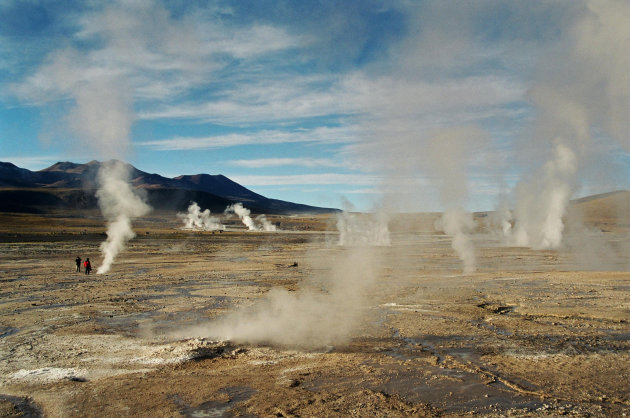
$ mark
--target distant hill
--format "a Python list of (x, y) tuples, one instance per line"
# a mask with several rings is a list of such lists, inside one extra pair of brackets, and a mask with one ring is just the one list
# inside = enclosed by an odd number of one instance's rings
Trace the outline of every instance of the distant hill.
[(590, 221), (611, 221), (626, 223), (630, 222), (630, 191), (615, 191), (607, 193), (593, 195), (577, 199), (571, 201), (573, 207), (579, 210), (584, 218)]
[[(33, 171), (18, 167), (8, 162), (0, 162), (0, 211), (38, 213), (45, 212), (51, 208), (66, 209), (90, 209), (98, 207), (95, 192), (97, 188), (97, 175), (102, 163), (97, 160), (84, 164), (78, 164), (70, 162), (59, 162), (43, 170)], [(149, 204), (156, 209), (177, 210), (185, 210), (191, 201), (195, 201), (204, 209), (208, 208), (213, 212), (222, 212), (228, 205), (239, 202), (255, 213), (282, 214), (293, 213), (327, 213), (339, 211), (337, 209), (316, 207), (285, 201), (267, 198), (250, 190), (222, 175), (197, 174), (167, 178), (160, 175), (147, 173), (128, 164), (131, 175), (131, 184), (144, 193)]]

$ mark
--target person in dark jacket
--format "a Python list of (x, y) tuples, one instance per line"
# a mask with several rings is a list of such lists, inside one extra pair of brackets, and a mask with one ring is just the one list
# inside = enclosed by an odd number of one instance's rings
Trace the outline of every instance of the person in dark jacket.
[(85, 274), (88, 275), (90, 274), (91, 270), (91, 264), (89, 258), (86, 258), (85, 262), (84, 263)]
[(79, 272), (80, 272), (81, 262), (82, 260), (78, 255), (75, 261), (76, 263), (76, 271)]

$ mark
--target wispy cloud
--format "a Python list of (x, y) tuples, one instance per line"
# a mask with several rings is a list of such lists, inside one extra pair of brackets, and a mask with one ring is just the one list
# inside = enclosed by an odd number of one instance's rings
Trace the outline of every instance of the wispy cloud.
[(239, 133), (204, 137), (179, 137), (161, 140), (136, 142), (136, 145), (158, 151), (197, 150), (232, 147), (236, 146), (256, 144), (271, 144), (304, 142), (323, 143), (341, 144), (353, 142), (357, 140), (355, 129), (351, 127), (322, 127), (310, 130), (283, 131), (275, 130), (266, 130), (243, 134)]
[[(124, 77), (132, 96), (138, 101), (172, 100), (177, 96), (205, 86), (217, 78), (216, 74), (230, 65), (231, 71), (227, 73), (237, 77), (244, 71), (248, 71), (259, 57), (269, 57), (300, 46), (301, 40), (280, 28), (255, 22), (248, 25), (228, 25), (211, 13), (185, 14), (174, 16), (157, 2), (120, 2), (107, 3), (105, 7), (92, 9), (74, 22), (79, 30), (65, 40), (63, 46), (48, 56), (42, 66), (22, 82), (14, 86), (13, 91), (21, 97), (40, 103), (61, 98), (77, 84), (93, 78), (112, 77)], [(72, 74), (63, 75), (56, 71), (60, 67), (66, 70), (71, 69)], [(204, 21), (199, 17), (212, 19)]]
[(48, 167), (61, 160), (63, 160), (59, 157), (54, 155), (43, 155), (41, 156), (0, 156), (0, 161), (6, 162), (10, 162), (17, 166), (21, 168), (25, 168), (31, 170), (39, 170)]
[(252, 74), (246, 82), (229, 76), (210, 99), (201, 102), (171, 103), (145, 109), (139, 112), (139, 118), (145, 120), (168, 119), (186, 119), (230, 125), (242, 125), (266, 123), (295, 122), (309, 118), (328, 116), (335, 116), (352, 113), (352, 108), (348, 107), (336, 77), (328, 76), (311, 76), (307, 77), (294, 74), (274, 73), (272, 69), (268, 69), (266, 74)]
[(351, 189), (345, 190), (341, 193), (350, 195), (355, 194), (362, 195), (360, 194), (373, 195), (381, 195), (383, 194), (383, 190), (378, 188), (362, 188), (360, 189)]
[[(196, 9), (196, 14), (173, 15), (161, 5), (148, 2), (115, 2), (84, 15), (76, 22), (79, 29), (70, 41), (89, 48), (64, 47), (48, 56), (43, 66), (13, 90), (22, 97), (40, 103), (64, 97), (79, 84), (98, 78), (123, 78), (134, 97), (136, 117), (143, 120), (178, 119), (227, 125), (298, 124), (305, 119), (360, 115), (366, 120), (398, 126), (414, 120), (413, 130), (439, 125), (448, 126), (454, 122), (469, 123), (510, 111), (506, 106), (523, 100), (524, 89), (517, 78), (487, 71), (483, 75), (466, 73), (447, 77), (425, 77), (426, 62), (412, 57), (423, 56), (437, 48), (425, 36), (415, 43), (407, 41), (394, 57), (404, 68), (411, 69), (405, 76), (353, 69), (347, 72), (310, 71), (302, 62), (314, 40), (314, 32), (305, 35), (296, 30), (289, 31), (283, 26), (264, 23), (233, 24), (214, 8)], [(444, 53), (431, 62), (447, 75), (462, 67), (461, 58), (468, 64), (474, 55), (458, 44), (464, 37), (445, 36), (453, 45), (445, 44)], [(190, 141), (186, 138), (176, 138), (172, 142), (210, 148), (213, 141)], [(440, 16), (443, 11), (440, 7), (422, 11)], [(494, 58), (479, 54), (473, 58), (475, 63)], [(384, 132), (394, 132), (391, 126), (384, 126)], [(456, 55), (459, 60), (443, 58)], [(420, 15), (415, 7), (411, 14)]]
[[(549, 147), (530, 146), (545, 137), (536, 131), (535, 97), (545, 96), (546, 85), (532, 96), (532, 79), (539, 72), (555, 74), (550, 80), (560, 86), (584, 86), (564, 93), (587, 106), (598, 130), (612, 132), (616, 151), (597, 147), (603, 158), (627, 149), (627, 61), (623, 53), (627, 48), (627, 27), (621, 20), (627, 5), (606, 0), (523, 2), (459, 2), (455, 9), (452, 2), (393, 2), (386, 7), (370, 2), (319, 6), (316, 20), (310, 10), (290, 2), (278, 9), (260, 1), (258, 7), (232, 2), (229, 6), (167, 2), (117, 0), (84, 4), (74, 8), (31, 2), (10, 1), (0, 6), (0, 77), (5, 81), (0, 97), (14, 103), (40, 106), (45, 112), (53, 106), (71, 109), (87, 85), (103, 81), (118, 86), (129, 98), (130, 121), (137, 122), (133, 143), (144, 159), (160, 159), (174, 151), (197, 151), (220, 156), (220, 168), (267, 169), (264, 173), (283, 173), (288, 166), (300, 176), (239, 176), (248, 185), (285, 185), (306, 190), (303, 185), (347, 185), (348, 193), (377, 194), (384, 179), (388, 193), (415, 194), (422, 205), (425, 191), (438, 181), (427, 167), (426, 147), (442, 130), (460, 127), (477, 128), (486, 134), (466, 137), (470, 152), (461, 160), (469, 180), (471, 197), (495, 194), (499, 183), (514, 184), (514, 176), (544, 157)], [(605, 58), (586, 62), (585, 68), (549, 67), (555, 54), (562, 53), (572, 20), (610, 4), (618, 6), (605, 13), (603, 22), (622, 23), (608, 35), (595, 38), (596, 20), (580, 29), (586, 52), (601, 51)], [(29, 167), (53, 163), (57, 158), (11, 159)], [(593, 83), (567, 83), (584, 72)], [(608, 71), (616, 73), (615, 83), (601, 84)], [(254, 147), (269, 144), (289, 144), (282, 154), (275, 153), (280, 147)], [(304, 174), (310, 171), (338, 171), (352, 174)], [(45, 28), (36, 27), (48, 12), (51, 17)], [(598, 96), (609, 96), (614, 101), (599, 106)], [(560, 113), (572, 111), (565, 106), (555, 106)], [(627, 172), (627, 157), (618, 164)], [(6, 154), (20, 154), (19, 150), (7, 148)], [(20, 19), (30, 17), (30, 25), (22, 25)], [(162, 169), (173, 171), (172, 161)], [(547, 100), (559, 96), (552, 91)]]
[(339, 167), (343, 165), (330, 159), (300, 158), (264, 158), (262, 159), (234, 160), (226, 162), (227, 164), (249, 168), (262, 168), (286, 166), (317, 167)]
[(359, 72), (347, 77), (344, 83), (344, 92), (349, 95), (350, 106), (357, 109), (371, 109), (389, 117), (395, 116), (403, 118), (413, 115), (420, 115), (427, 111), (437, 114), (447, 112), (482, 110), (517, 103), (524, 100), (525, 87), (519, 81), (508, 76), (489, 75), (483, 76), (470, 75), (432, 80), (424, 78), (420, 75), (390, 76), (374, 77)]
[(282, 175), (247, 175), (243, 176), (235, 175), (229, 177), (239, 183), (248, 186), (265, 186), (288, 185), (334, 185), (338, 184), (345, 185), (373, 185), (380, 184), (383, 179), (379, 176), (372, 175), (354, 174), (323, 173), (323, 174)]

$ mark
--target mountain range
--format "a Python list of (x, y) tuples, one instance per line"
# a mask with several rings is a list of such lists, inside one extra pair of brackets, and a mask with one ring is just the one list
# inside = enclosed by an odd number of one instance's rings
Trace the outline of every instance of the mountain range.
[[(203, 209), (209, 208), (212, 212), (222, 212), (228, 205), (239, 202), (255, 213), (279, 214), (302, 213), (327, 213), (339, 211), (337, 209), (317, 207), (268, 198), (250, 190), (222, 175), (211, 175), (207, 174), (185, 175), (169, 178), (156, 174), (149, 174), (128, 164), (131, 184), (144, 195), (147, 201), (154, 209), (184, 211), (193, 200)], [(59, 162), (45, 169), (34, 171), (18, 167), (9, 162), (0, 162), (0, 212), (14, 212), (39, 213), (53, 208), (60, 209), (92, 209), (97, 207), (97, 199), (95, 195), (97, 187), (97, 174), (103, 163), (96, 160), (85, 164), (78, 164), (70, 162)]]

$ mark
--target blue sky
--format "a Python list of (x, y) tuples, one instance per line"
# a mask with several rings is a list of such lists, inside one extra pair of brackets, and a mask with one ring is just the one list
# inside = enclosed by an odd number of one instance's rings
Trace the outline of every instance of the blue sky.
[[(511, 193), (518, 181), (542, 168), (557, 134), (545, 117), (548, 102), (537, 91), (575, 91), (574, 85), (606, 85), (615, 94), (588, 93), (571, 95), (561, 106), (583, 110), (589, 139), (571, 142), (580, 150), (580, 168), (573, 183), (576, 196), (629, 187), (630, 164), (627, 128), (627, 63), (612, 64), (596, 78), (580, 48), (590, 41), (580, 38), (595, 21), (614, 29), (610, 57), (628, 49), (627, 33), (615, 29), (628, 6), (622, 1), (347, 1), (211, 1), (203, 2), (134, 0), (77, 2), (3, 0), (0, 7), (0, 159), (37, 171), (59, 161), (83, 162), (121, 157), (140, 169), (170, 177), (182, 174), (221, 173), (265, 196), (313, 205), (341, 207), (346, 201), (365, 211), (382, 204), (384, 196), (400, 210), (443, 210), (445, 183), (460, 191), (461, 205), (470, 210), (492, 210), (500, 193)], [(439, 178), (432, 163), (436, 152), (462, 170), (464, 180)], [(455, 132), (458, 153), (430, 145), (446, 132)], [(562, 62), (576, 62), (571, 69), (562, 68)]]

